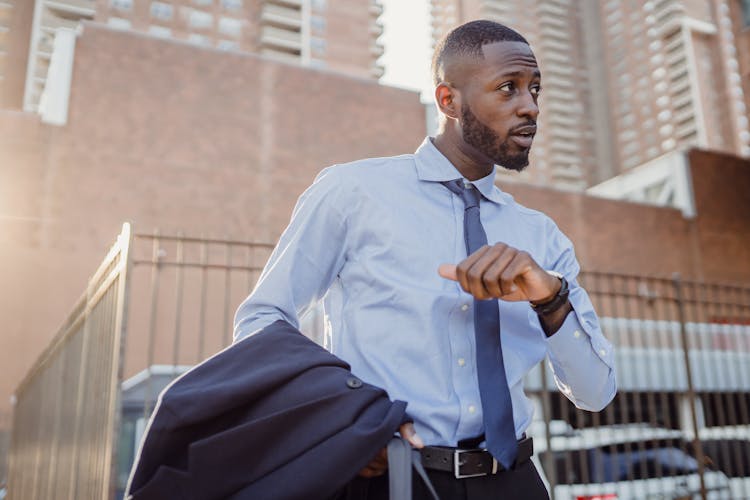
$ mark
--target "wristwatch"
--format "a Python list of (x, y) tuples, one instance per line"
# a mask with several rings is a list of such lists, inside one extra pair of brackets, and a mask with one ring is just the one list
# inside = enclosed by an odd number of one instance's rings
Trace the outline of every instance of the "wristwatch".
[(561, 286), (558, 292), (552, 299), (540, 304), (530, 304), (532, 308), (537, 314), (539, 316), (544, 316), (556, 311), (568, 302), (569, 289), (568, 282), (562, 274), (555, 271), (548, 270), (547, 273), (561, 280)]

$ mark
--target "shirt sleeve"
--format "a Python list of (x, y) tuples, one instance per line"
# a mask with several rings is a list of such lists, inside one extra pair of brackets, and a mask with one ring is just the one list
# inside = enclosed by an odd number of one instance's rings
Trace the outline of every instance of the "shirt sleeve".
[(234, 320), (234, 341), (240, 340), (279, 320), (284, 320), (299, 329), (299, 318), (321, 299), (336, 278), (344, 262), (345, 250), (345, 232), (346, 218), (340, 208), (341, 184), (333, 166), (321, 172), (310, 187), (301, 195), (293, 211), (291, 220), (265, 266), (254, 289), (238, 308)]
[[(600, 411), (615, 397), (616, 388), (613, 347), (602, 333), (597, 315), (586, 291), (576, 282), (580, 267), (576, 259), (573, 246), (569, 239), (550, 221), (552, 226), (549, 253), (549, 269), (559, 272), (565, 276), (569, 284), (569, 298), (574, 310), (568, 315), (560, 329), (553, 335), (547, 339), (549, 363), (559, 390), (579, 408), (591, 411)], [(539, 321), (532, 309), (530, 315), (538, 326)]]

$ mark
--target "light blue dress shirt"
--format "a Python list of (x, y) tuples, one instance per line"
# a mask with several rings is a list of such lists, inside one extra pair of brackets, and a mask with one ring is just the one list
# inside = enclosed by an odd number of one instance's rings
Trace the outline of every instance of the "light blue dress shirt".
[[(352, 372), (365, 381), (386, 389), (392, 399), (406, 400), (417, 431), (426, 444), (455, 446), (458, 440), (478, 436), (484, 431), (477, 379), (472, 299), (457, 283), (440, 277), (436, 271), (441, 263), (457, 263), (466, 257), (463, 233), (464, 202), (439, 182), (463, 177), (427, 138), (413, 155), (369, 159), (325, 168), (299, 199), (290, 221), (251, 294), (240, 306), (235, 316), (235, 339), (243, 338), (281, 318), (298, 327), (299, 317), (324, 297), (326, 347), (352, 365)], [(589, 298), (576, 280), (579, 269), (571, 242), (545, 214), (523, 207), (494, 185), (495, 171), (473, 183), (483, 196), (480, 205), (481, 219), (490, 243), (502, 242), (528, 252), (543, 268), (564, 273), (570, 285), (570, 300), (574, 309), (558, 332), (549, 338), (543, 333), (538, 318), (527, 302), (499, 301), (504, 362), (511, 393), (516, 433), (519, 438), (531, 421), (534, 407), (523, 391), (523, 376), (548, 355), (559, 389), (578, 407), (596, 412), (612, 400), (616, 391), (612, 347), (602, 334)]]

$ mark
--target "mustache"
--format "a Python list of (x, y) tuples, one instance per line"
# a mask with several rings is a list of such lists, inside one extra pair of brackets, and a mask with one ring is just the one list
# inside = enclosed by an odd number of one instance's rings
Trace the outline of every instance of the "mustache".
[(509, 134), (513, 134), (520, 131), (525, 131), (529, 129), (530, 128), (534, 128), (535, 130), (537, 125), (536, 121), (532, 120), (516, 126), (511, 129), (510, 128)]

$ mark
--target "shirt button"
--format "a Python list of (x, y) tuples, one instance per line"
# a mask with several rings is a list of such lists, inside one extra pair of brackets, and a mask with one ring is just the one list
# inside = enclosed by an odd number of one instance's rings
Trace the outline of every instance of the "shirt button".
[(599, 353), (601, 356), (605, 356), (607, 353), (607, 351), (605, 349), (601, 349), (600, 351), (599, 349)]
[(461, 310), (463, 311), (467, 311), (469, 309), (469, 305), (467, 304), (465, 304), (461, 306)]
[(465, 188), (468, 189), (474, 186), (470, 183), (471, 182), (465, 181), (463, 183)]
[(474, 405), (470, 405), (468, 408), (469, 413), (474, 414), (476, 410), (476, 407)]
[(575, 330), (577, 331), (574, 331), (573, 335), (575, 338), (579, 338), (581, 336), (581, 332), (579, 330)]
[(465, 366), (466, 363), (464, 358), (459, 358), (458, 361), (458, 365), (462, 367)]

